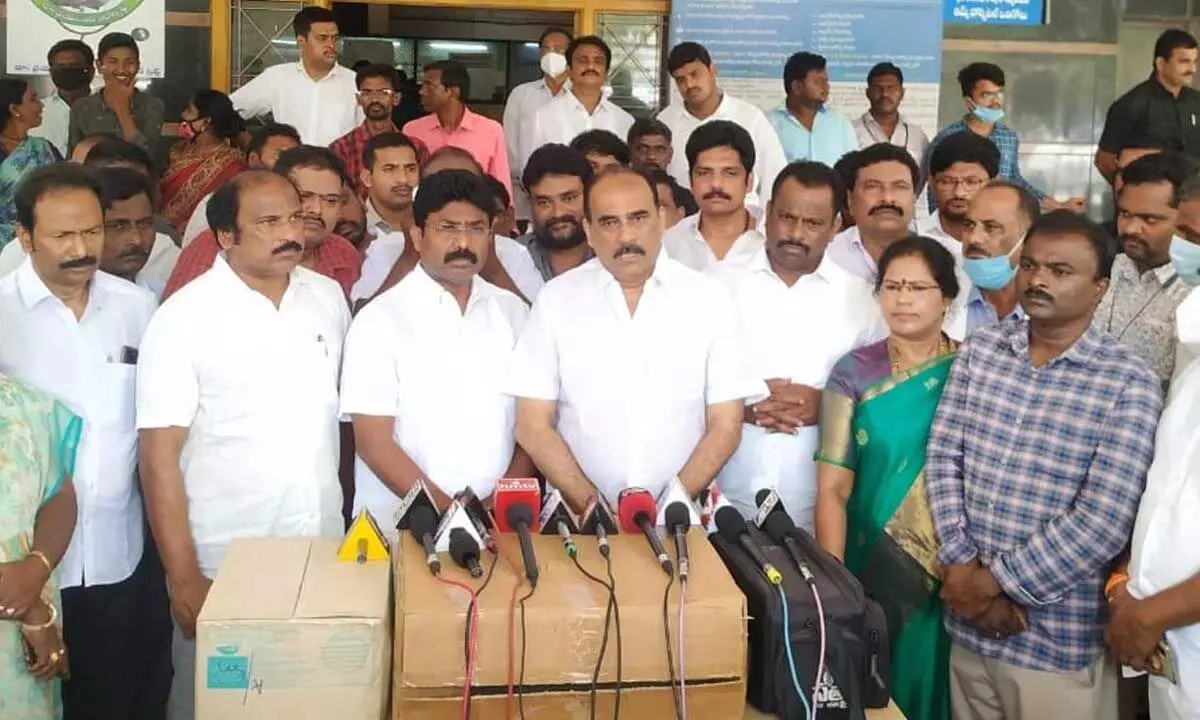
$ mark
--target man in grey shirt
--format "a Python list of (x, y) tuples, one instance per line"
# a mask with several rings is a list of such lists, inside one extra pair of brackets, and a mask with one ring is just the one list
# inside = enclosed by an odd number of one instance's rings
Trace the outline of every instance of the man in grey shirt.
[(141, 65), (137, 42), (129, 34), (113, 32), (104, 36), (99, 43), (98, 70), (104, 81), (104, 87), (96, 93), (80, 99), (71, 108), (69, 130), (69, 144), (72, 148), (85, 136), (108, 133), (137, 145), (153, 154), (161, 134), (165, 106), (161, 99), (138, 90), (134, 85)]
[(583, 153), (560, 144), (547, 144), (533, 152), (526, 163), (522, 176), (522, 183), (529, 194), (531, 209), (530, 231), (519, 239), (529, 250), (535, 266), (546, 282), (590, 260), (594, 254), (588, 243), (582, 222), (585, 186), (591, 181), (593, 173), (589, 162)]

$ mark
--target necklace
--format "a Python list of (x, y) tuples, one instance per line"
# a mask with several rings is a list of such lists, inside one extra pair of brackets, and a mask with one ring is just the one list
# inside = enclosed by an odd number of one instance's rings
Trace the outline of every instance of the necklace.
[[(902, 365), (902, 360), (896, 347), (890, 336), (887, 341), (887, 348), (891, 370), (893, 375), (898, 375), (906, 369)], [(930, 356), (916, 363), (911, 364), (908, 369), (918, 366), (935, 358), (948, 353), (952, 350), (952, 346), (947, 336), (942, 333), (937, 350)]]
[[(1121, 329), (1119, 333), (1115, 333), (1116, 339), (1121, 340), (1127, 331), (1160, 295), (1173, 285), (1178, 278), (1178, 275), (1172, 277), (1165, 283), (1160, 286), (1137, 310), (1130, 319)], [(1109, 334), (1114, 334), (1113, 327), (1115, 308), (1117, 304), (1118, 296), (1117, 288), (1113, 288), (1113, 296), (1108, 315), (1106, 330)]]

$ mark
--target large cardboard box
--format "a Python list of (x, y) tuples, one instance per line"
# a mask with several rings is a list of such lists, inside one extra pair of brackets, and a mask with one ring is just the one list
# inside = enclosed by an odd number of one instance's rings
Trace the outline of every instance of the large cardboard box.
[[(526, 605), (526, 634), (524, 712), (525, 720), (556, 720), (588, 717), (590, 680), (603, 636), (608, 592), (582, 575), (567, 556), (558, 537), (534, 537), (540, 576), (538, 588)], [(457, 720), (465, 672), (464, 625), (469, 598), (465, 592), (436, 581), (426, 569), (424, 554), (410, 536), (402, 537), (395, 555), (396, 619), (394, 661), (393, 707), (395, 720)], [(686, 594), (684, 651), (689, 720), (731, 720), (742, 717), (745, 702), (746, 614), (744, 598), (702, 532), (694, 529), (689, 536), (691, 575)], [(610, 537), (622, 636), (621, 717), (635, 720), (673, 717), (674, 711), (668, 676), (662, 607), (667, 580), (641, 535), (622, 535)], [(476, 720), (505, 719), (510, 598), (518, 576), (503, 557), (479, 602), (478, 643), (472, 718)], [(614, 632), (601, 670), (596, 715), (611, 718), (617, 657)], [(606, 568), (592, 537), (577, 537), (580, 565), (602, 579)], [(669, 606), (672, 645), (678, 663), (677, 603), (680, 586), (673, 584)], [(478, 588), (481, 584), (443, 557), (443, 575)], [(508, 535), (498, 538), (505, 555), (522, 569), (517, 537)], [(521, 637), (519, 608), (514, 619), (514, 681), (519, 680)], [(525, 596), (529, 585), (522, 586), (517, 597)]]
[(196, 646), (196, 716), (198, 720), (328, 720), (332, 718), (375, 719), (385, 717), (390, 666), (390, 563), (386, 560), (360, 564), (337, 561), (338, 540), (325, 539), (247, 539), (232, 543), (198, 620)]

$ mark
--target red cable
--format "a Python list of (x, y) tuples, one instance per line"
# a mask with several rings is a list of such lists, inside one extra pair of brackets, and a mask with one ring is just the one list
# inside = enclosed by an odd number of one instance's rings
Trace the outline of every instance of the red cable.
[(471, 630), (468, 640), (466, 674), (460, 710), (460, 717), (464, 720), (469, 716), (470, 697), (474, 678), (475, 654), (477, 643), (478, 617), (478, 604), (477, 595), (474, 589), (465, 583), (444, 578), (439, 575), (435, 575), (436, 579), (443, 584), (461, 589), (468, 593), (470, 600), (469, 605), (470, 611), (467, 620), (471, 625)]
[(524, 584), (524, 576), (509, 554), (504, 552), (497, 542), (497, 550), (499, 555), (503, 556), (513, 572), (517, 580), (513, 587), (511, 595), (508, 616), (508, 658), (506, 704), (506, 720), (513, 720), (515, 698), (514, 691), (514, 663), (515, 641), (515, 615), (518, 592)]

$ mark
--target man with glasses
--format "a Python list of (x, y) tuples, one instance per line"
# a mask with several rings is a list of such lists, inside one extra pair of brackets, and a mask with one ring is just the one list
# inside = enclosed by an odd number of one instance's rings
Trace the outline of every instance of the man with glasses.
[[(379, 134), (399, 131), (392, 119), (393, 109), (399, 105), (401, 98), (394, 69), (385, 64), (367, 64), (356, 72), (356, 83), (358, 90), (357, 101), (366, 118), (358, 127), (334, 141), (329, 147), (342, 163), (355, 191), (360, 198), (365, 198), (368, 190), (363, 180), (364, 152), (370, 140)], [(417, 146), (418, 161), (423, 160), (427, 153), (423, 144), (414, 142)]]
[(931, 190), (938, 204), (937, 212), (917, 222), (918, 233), (937, 240), (958, 258), (962, 257), (962, 246), (966, 230), (966, 220), (971, 198), (999, 173), (1000, 153), (990, 141), (972, 133), (966, 132), (949, 136), (936, 146), (930, 156)]
[(292, 125), (298, 129), (304, 144), (325, 146), (354, 128), (362, 118), (361, 108), (354, 101), (357, 90), (354, 72), (338, 64), (340, 36), (333, 13), (328, 8), (309, 6), (297, 13), (293, 21), (300, 63), (284, 63), (270, 67), (230, 96), (235, 108), (246, 119), (271, 114), (276, 122)]

